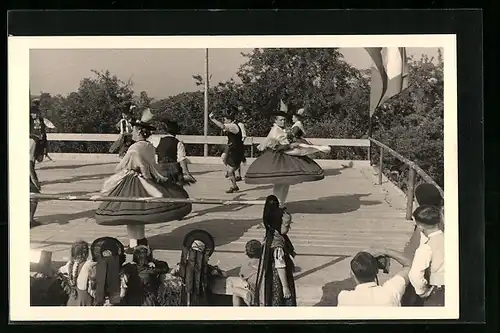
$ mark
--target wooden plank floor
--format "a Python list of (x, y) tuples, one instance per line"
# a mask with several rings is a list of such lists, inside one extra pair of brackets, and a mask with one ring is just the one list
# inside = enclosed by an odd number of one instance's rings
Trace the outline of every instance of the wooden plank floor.
[[(405, 196), (389, 182), (376, 186), (376, 173), (372, 168), (360, 166), (345, 168), (340, 166), (325, 169), (326, 177), (321, 182), (303, 183), (290, 188), (288, 209), (294, 217), (290, 236), (298, 254), (295, 260), (297, 265), (296, 280), (299, 305), (308, 306), (335, 305), (337, 291), (352, 286), (349, 276), (349, 260), (352, 255), (370, 246), (384, 246), (402, 250), (413, 229), (412, 223), (405, 220)], [(232, 275), (237, 274), (239, 266), (244, 259), (244, 244), (251, 239), (263, 239), (263, 230), (258, 226), (261, 222), (262, 206), (234, 206), (194, 205), (192, 214), (180, 221), (147, 226), (147, 236), (157, 258), (165, 260), (172, 266), (178, 261), (180, 245), (185, 234), (194, 229), (205, 229), (214, 236), (217, 248), (212, 260)], [(99, 203), (87, 202), (45, 201), (38, 204), (37, 219), (44, 224), (31, 230), (31, 247), (51, 250), (55, 261), (67, 261), (70, 244), (77, 239), (83, 239), (89, 242), (100, 236), (108, 235), (117, 237), (125, 243), (127, 239), (125, 227), (105, 227), (96, 225), (92, 215)], [(45, 162), (38, 166), (38, 174), (43, 186), (43, 193), (51, 193), (85, 195), (98, 192), (105, 178), (113, 173), (115, 163), (60, 160), (53, 162)], [(186, 188), (191, 197), (231, 199), (263, 199), (273, 191), (270, 185), (248, 185), (240, 182), (240, 193), (228, 194), (224, 192), (228, 186), (221, 165), (191, 164), (190, 168), (199, 183)]]

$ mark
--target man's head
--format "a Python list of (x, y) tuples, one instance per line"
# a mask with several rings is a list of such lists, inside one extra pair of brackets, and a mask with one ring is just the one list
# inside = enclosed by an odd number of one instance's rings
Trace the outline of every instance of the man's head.
[(361, 284), (376, 281), (378, 272), (378, 264), (376, 258), (368, 252), (360, 252), (355, 255), (350, 264), (351, 271), (351, 275), (357, 284)]
[(431, 231), (438, 229), (438, 225), (441, 220), (441, 212), (440, 208), (434, 205), (422, 205), (417, 208), (413, 213), (413, 217), (415, 221), (418, 228), (425, 233)]

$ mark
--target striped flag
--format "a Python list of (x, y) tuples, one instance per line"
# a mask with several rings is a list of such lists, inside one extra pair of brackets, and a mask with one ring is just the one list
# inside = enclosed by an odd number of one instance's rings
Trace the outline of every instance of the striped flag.
[(406, 48), (402, 47), (386, 48), (376, 47), (378, 48), (365, 48), (371, 57), (373, 61), (371, 84), (370, 109), (370, 118), (377, 107), (390, 98), (398, 94), (408, 86), (408, 65), (407, 61)]

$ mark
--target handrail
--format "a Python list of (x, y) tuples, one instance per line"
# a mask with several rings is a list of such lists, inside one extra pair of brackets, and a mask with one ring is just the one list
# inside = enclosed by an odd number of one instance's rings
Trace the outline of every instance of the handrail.
[(387, 151), (396, 158), (408, 166), (410, 170), (408, 178), (408, 193), (407, 197), (406, 218), (411, 221), (412, 217), (412, 213), (414, 196), (415, 182), (415, 173), (422, 177), (425, 181), (435, 186), (444, 199), (444, 192), (442, 188), (424, 171), (414, 162), (406, 158), (391, 148), (377, 140), (370, 137), (368, 140), (376, 145), (380, 147), (379, 166), (379, 177), (378, 181), (380, 186), (382, 184), (383, 164), (383, 159), (384, 151)]
[[(47, 139), (50, 141), (83, 141), (106, 142), (111, 142), (117, 140), (120, 134), (83, 133), (47, 133)], [(351, 147), (370, 147), (369, 139), (337, 139), (317, 138), (313, 138), (308, 140), (312, 143), (318, 145), (340, 146)], [(206, 143), (211, 144), (223, 144), (227, 143), (227, 136), (214, 136), (178, 135), (177, 138), (187, 144), (202, 144)], [(246, 137), (244, 144), (248, 145), (260, 144), (266, 137)], [(155, 134), (150, 137), (152, 142), (158, 141), (164, 135), (160, 134)]]

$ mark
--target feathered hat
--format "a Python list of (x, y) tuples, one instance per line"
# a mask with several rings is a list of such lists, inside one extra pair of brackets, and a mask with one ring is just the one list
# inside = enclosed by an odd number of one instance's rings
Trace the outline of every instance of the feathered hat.
[(288, 106), (284, 103), (282, 99), (280, 99), (280, 103), (279, 110), (272, 113), (273, 116), (282, 116), (288, 118), (289, 118), (290, 115), (288, 113)]
[(149, 108), (147, 108), (143, 110), (140, 120), (134, 120), (130, 122), (132, 125), (138, 127), (151, 130), (157, 129), (148, 123), (153, 119), (154, 115), (153, 114)]
[(300, 118), (301, 118), (305, 117), (306, 113), (306, 108), (304, 107), (302, 108), (301, 108), (294, 112), (293, 115), (298, 116)]

